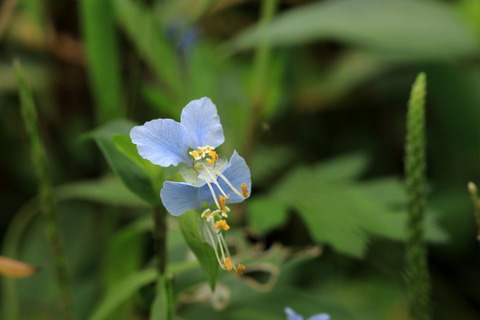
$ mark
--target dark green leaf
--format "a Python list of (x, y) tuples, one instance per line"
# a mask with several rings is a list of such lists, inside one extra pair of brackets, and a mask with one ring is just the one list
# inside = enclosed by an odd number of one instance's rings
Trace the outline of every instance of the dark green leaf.
[(112, 138), (118, 134), (128, 134), (134, 124), (126, 120), (116, 120), (105, 125), (94, 131), (92, 135), (102, 152), (114, 173), (118, 176), (129, 189), (138, 196), (150, 204), (155, 205), (160, 203), (159, 193), (154, 188), (149, 176), (134, 162), (117, 149)]
[(160, 166), (152, 164), (151, 162), (141, 157), (138, 152), (136, 145), (133, 143), (128, 135), (118, 134), (113, 137), (113, 141), (117, 149), (144, 171), (154, 182), (158, 182), (158, 185), (155, 186), (159, 191), (163, 182), (163, 168)]
[[(394, 240), (403, 240), (405, 236), (404, 227), (405, 223), (404, 204), (405, 195), (400, 183), (394, 179), (384, 179), (361, 183), (355, 181), (361, 173), (365, 163), (365, 159), (357, 155), (339, 158), (312, 168), (299, 168), (291, 173), (274, 189), (269, 202), (277, 201), (277, 206), (286, 206), (295, 209), (305, 222), (312, 237), (319, 243), (328, 243), (340, 252), (358, 257), (363, 255), (369, 240), (369, 235), (373, 234)], [(430, 236), (435, 240), (441, 240), (446, 238), (431, 219)]]

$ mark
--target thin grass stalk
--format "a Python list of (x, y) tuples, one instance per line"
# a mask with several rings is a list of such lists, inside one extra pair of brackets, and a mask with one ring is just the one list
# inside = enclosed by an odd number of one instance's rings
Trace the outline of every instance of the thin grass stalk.
[(408, 206), (405, 278), (411, 315), (414, 320), (426, 320), (431, 319), (430, 294), (430, 280), (427, 262), (427, 252), (424, 235), (425, 183), (426, 185), (425, 172), (426, 167), (425, 146), (425, 108), (426, 82), (426, 75), (422, 73), (417, 76), (413, 86), (408, 106), (405, 169)]
[(59, 288), (63, 314), (65, 319), (74, 319), (73, 302), (73, 297), (68, 276), (65, 253), (63, 247), (63, 242), (56, 216), (56, 208), (49, 171), (46, 152), (40, 132), (37, 114), (32, 94), (28, 85), (25, 79), (23, 70), (19, 61), (14, 63), (18, 81), (22, 116), (29, 140), (31, 156), (38, 185), (39, 193), (39, 203), (45, 226), (47, 238), (53, 257), (54, 270)]

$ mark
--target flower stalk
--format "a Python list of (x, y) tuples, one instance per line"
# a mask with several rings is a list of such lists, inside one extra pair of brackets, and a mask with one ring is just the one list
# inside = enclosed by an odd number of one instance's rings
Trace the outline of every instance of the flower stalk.
[(426, 90), (426, 77), (424, 73), (420, 73), (417, 77), (412, 89), (408, 106), (407, 123), (406, 152), (405, 167), (408, 204), (405, 277), (408, 294), (408, 298), (411, 315), (414, 320), (431, 320), (430, 297), (430, 280), (427, 262), (427, 251), (424, 236), (425, 187), (426, 183), (425, 178), (426, 161), (425, 156), (425, 113), (424, 109)]
[(74, 319), (73, 300), (73, 296), (69, 280), (63, 242), (56, 216), (56, 208), (51, 181), (48, 168), (46, 151), (42, 140), (38, 123), (38, 118), (31, 91), (25, 79), (23, 70), (19, 62), (15, 61), (15, 67), (18, 81), (22, 115), (28, 136), (33, 164), (36, 177), (38, 182), (40, 207), (45, 225), (47, 238), (53, 256), (54, 270), (59, 288), (60, 294), (60, 298), (65, 319)]
[(167, 240), (166, 242), (167, 234), (167, 225), (166, 212), (162, 206), (153, 206), (153, 212), (154, 228), (153, 232), (154, 234), (155, 248), (158, 261), (157, 262), (157, 270), (160, 275), (164, 275), (166, 270), (166, 264)]

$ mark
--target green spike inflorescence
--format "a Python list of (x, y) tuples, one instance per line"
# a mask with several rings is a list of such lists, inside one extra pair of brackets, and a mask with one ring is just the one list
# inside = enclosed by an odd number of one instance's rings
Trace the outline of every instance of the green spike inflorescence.
[(414, 320), (426, 320), (431, 319), (430, 298), (430, 280), (427, 262), (427, 251), (424, 238), (425, 179), (426, 160), (425, 157), (425, 113), (426, 75), (421, 72), (417, 77), (412, 89), (408, 106), (405, 167), (408, 202), (408, 209), (406, 255), (406, 264), (405, 277), (408, 294), (409, 305), (411, 314)]
[(55, 273), (57, 278), (65, 319), (74, 319), (74, 314), (72, 305), (73, 301), (72, 292), (68, 277), (65, 254), (63, 248), (63, 243), (56, 217), (56, 205), (54, 200), (53, 189), (48, 168), (47, 156), (38, 123), (38, 118), (32, 94), (25, 78), (23, 70), (19, 61), (15, 61), (15, 70), (17, 75), (21, 108), (24, 123), (28, 136), (31, 154), (39, 190), (39, 202), (46, 230), (48, 240), (52, 253)]

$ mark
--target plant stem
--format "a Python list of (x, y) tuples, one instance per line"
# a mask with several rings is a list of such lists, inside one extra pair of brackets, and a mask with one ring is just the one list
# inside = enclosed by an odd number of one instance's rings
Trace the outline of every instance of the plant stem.
[(25, 79), (22, 67), (18, 61), (15, 61), (15, 66), (19, 87), (19, 92), (21, 104), (21, 108), (24, 124), (29, 138), (31, 154), (39, 189), (39, 203), (46, 229), (46, 234), (53, 256), (54, 269), (59, 288), (63, 312), (66, 319), (74, 319), (73, 302), (73, 297), (68, 275), (66, 262), (66, 258), (63, 247), (63, 242), (57, 220), (56, 215), (56, 208), (51, 180), (49, 174), (46, 151), (41, 136), (38, 123), (38, 118), (32, 94)]
[(166, 212), (162, 206), (153, 206), (154, 231), (154, 235), (155, 247), (158, 261), (157, 262), (157, 270), (160, 275), (164, 275), (166, 270), (166, 251), (167, 245), (166, 241), (167, 229)]
[(163, 207), (164, 206), (153, 206), (154, 232), (154, 236), (157, 258), (158, 259), (156, 268), (158, 274), (156, 286), (155, 300), (152, 305), (151, 310), (150, 319), (155, 320), (159, 319), (170, 320), (174, 320), (174, 305), (172, 288), (170, 276), (166, 270), (167, 263), (166, 259), (167, 253), (167, 213)]
[(427, 258), (427, 251), (424, 238), (424, 218), (425, 196), (425, 170), (426, 166), (425, 151), (425, 113), (424, 109), (426, 90), (426, 78), (425, 74), (421, 73), (417, 77), (412, 89), (408, 107), (407, 124), (406, 151), (405, 171), (406, 173), (406, 184), (408, 200), (407, 234), (406, 249), (406, 270), (405, 277), (408, 294), (411, 315), (414, 320), (426, 320), (431, 319), (430, 298), (430, 279), (428, 271)]

